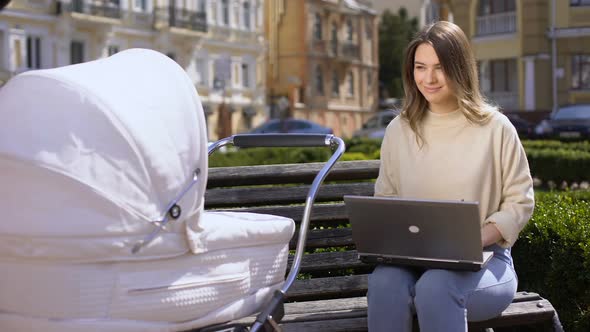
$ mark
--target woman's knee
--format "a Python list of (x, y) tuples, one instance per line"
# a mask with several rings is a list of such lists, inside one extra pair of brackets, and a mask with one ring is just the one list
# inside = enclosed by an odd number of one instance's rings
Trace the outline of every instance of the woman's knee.
[(471, 293), (467, 302), (468, 321), (481, 321), (490, 319), (497, 316), (510, 305), (516, 292), (517, 284), (516, 280), (514, 279), (509, 281), (485, 288), (486, 289), (476, 289)]
[(370, 292), (377, 292), (386, 291), (390, 292), (393, 290), (401, 290), (408, 293), (410, 289), (413, 288), (416, 278), (412, 271), (401, 267), (382, 265), (377, 266), (369, 277), (368, 286)]
[(454, 304), (461, 306), (465, 306), (465, 300), (461, 294), (457, 290), (454, 286), (455, 272), (446, 270), (428, 270), (420, 277), (415, 286), (415, 298), (414, 302), (418, 311), (420, 307), (431, 306), (436, 306)]

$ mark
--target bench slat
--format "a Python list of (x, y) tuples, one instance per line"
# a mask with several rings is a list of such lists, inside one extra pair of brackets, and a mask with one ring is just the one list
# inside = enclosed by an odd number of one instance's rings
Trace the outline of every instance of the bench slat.
[[(351, 228), (332, 228), (330, 229), (315, 229), (309, 230), (307, 234), (306, 249), (336, 247), (351, 246), (353, 245)], [(298, 231), (290, 241), (290, 249), (295, 249), (298, 238)]]
[[(343, 221), (347, 222), (348, 217), (343, 203), (338, 203), (334, 204), (318, 204), (314, 205), (311, 215), (311, 222), (338, 222)], [(219, 209), (223, 211), (248, 212), (277, 215), (291, 218), (297, 222), (301, 221), (303, 215), (304, 207), (303, 205), (291, 205), (293, 206), (265, 207), (257, 207), (228, 209)]]
[[(307, 254), (304, 255), (302, 260), (300, 272), (302, 273), (317, 272), (329, 270), (336, 270), (352, 268), (367, 268), (371, 266), (358, 260), (358, 256), (357, 251), (353, 250), (338, 252), (327, 252)], [(290, 267), (293, 259), (290, 255), (288, 265)]]
[(320, 300), (328, 298), (341, 297), (341, 298), (363, 296), (366, 294), (368, 286), (368, 275), (363, 274), (361, 275), (339, 276), (331, 277), (308, 279), (295, 281), (288, 291), (287, 296), (289, 302), (298, 301)]
[[(309, 184), (304, 186), (286, 186), (260, 187), (218, 188), (207, 190), (205, 196), (205, 204), (206, 208), (211, 208), (231, 206), (242, 206), (267, 205), (300, 203), (304, 203), (308, 194), (310, 188)], [(362, 195), (369, 196), (373, 195), (375, 185), (371, 182), (363, 182), (361, 183), (353, 183), (325, 184), (321, 186), (316, 198), (316, 202), (322, 202), (339, 200), (342, 201), (343, 195)]]
[[(336, 296), (341, 298), (361, 296), (367, 293), (368, 285), (368, 274), (358, 274), (360, 275), (341, 276), (296, 280), (289, 289), (287, 294), (289, 302), (300, 301), (318, 300)], [(529, 292), (521, 292), (516, 293), (513, 302), (519, 302), (541, 300), (540, 294)]]
[[(359, 297), (305, 302), (285, 303), (285, 317), (280, 321), (284, 331), (367, 331), (367, 304), (366, 297)], [(515, 299), (505, 311), (498, 317), (482, 322), (469, 322), (470, 330), (488, 327), (502, 327), (551, 322), (554, 314), (554, 309), (550, 303), (535, 293), (517, 292)], [(233, 322), (248, 325), (252, 323), (256, 316), (250, 316)]]
[[(263, 165), (253, 166), (227, 167), (209, 168), (207, 183), (208, 188), (231, 186), (271, 184), (300, 183), (311, 183), (321, 168), (323, 167), (324, 163), (306, 163), (302, 164)], [(379, 160), (367, 160), (365, 161), (344, 161), (336, 163), (327, 176), (326, 181), (375, 179), (378, 174)]]
[(337, 318), (329, 320), (296, 322), (284, 325), (282, 327), (282, 332), (323, 332), (328, 331), (365, 332), (368, 330), (367, 325), (367, 319), (363, 317), (344, 318), (343, 315)]
[[(366, 331), (366, 297), (339, 299), (307, 302), (289, 303), (285, 305), (285, 317), (281, 320), (285, 331), (346, 331), (350, 328), (360, 331)], [(470, 322), (468, 327), (476, 329), (484, 327), (499, 327), (514, 326), (551, 321), (554, 314), (554, 308), (546, 299), (532, 301), (514, 302), (498, 317), (482, 322)], [(346, 322), (342, 328), (338, 322), (342, 319), (353, 319), (357, 321), (354, 326)]]

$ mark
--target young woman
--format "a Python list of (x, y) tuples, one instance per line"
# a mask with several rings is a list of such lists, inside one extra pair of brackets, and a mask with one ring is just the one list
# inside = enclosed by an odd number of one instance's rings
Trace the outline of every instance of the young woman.
[(423, 271), (400, 266), (379, 265), (369, 277), (368, 312), (369, 331), (412, 331), (413, 313), (417, 315), (421, 331), (467, 331), (467, 321), (481, 321), (497, 316), (511, 303), (517, 288), (517, 278), (510, 253), (510, 249), (533, 212), (534, 200), (532, 181), (526, 156), (515, 129), (506, 117), (484, 101), (479, 89), (475, 59), (466, 36), (457, 25), (447, 22), (437, 22), (422, 29), (406, 50), (404, 70), (405, 101), (402, 115), (393, 120), (388, 127), (381, 148), (381, 167), (375, 186), (375, 195), (414, 198), (478, 201), (481, 222), (482, 247), (495, 252), (491, 261), (479, 272), (469, 272), (433, 269)]

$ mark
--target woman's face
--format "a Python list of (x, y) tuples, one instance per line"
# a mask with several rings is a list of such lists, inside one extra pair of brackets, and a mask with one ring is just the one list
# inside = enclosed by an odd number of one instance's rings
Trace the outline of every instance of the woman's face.
[(453, 111), (458, 108), (458, 103), (455, 95), (448, 83), (437, 55), (433, 47), (429, 44), (424, 43), (418, 46), (415, 53), (414, 62), (414, 79), (418, 89), (428, 102), (431, 111), (438, 113), (445, 113)]

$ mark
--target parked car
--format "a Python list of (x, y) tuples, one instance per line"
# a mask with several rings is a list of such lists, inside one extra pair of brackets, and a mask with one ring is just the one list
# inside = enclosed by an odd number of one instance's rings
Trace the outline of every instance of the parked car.
[(535, 136), (535, 126), (530, 122), (524, 119), (517, 114), (513, 113), (505, 113), (507, 117), (514, 126), (516, 128), (517, 132), (521, 138), (531, 138)]
[(384, 136), (386, 127), (394, 118), (400, 114), (399, 110), (388, 109), (390, 110), (381, 111), (376, 114), (364, 123), (361, 128), (353, 133), (353, 137), (366, 138), (382, 139)]
[(549, 138), (572, 139), (586, 139), (590, 138), (590, 104), (576, 104), (561, 107), (550, 115), (548, 119), (542, 121), (535, 127), (535, 134), (540, 137)]
[(249, 131), (248, 133), (256, 134), (267, 133), (304, 133), (327, 134), (332, 134), (333, 130), (308, 120), (288, 118), (289, 119), (272, 119)]

